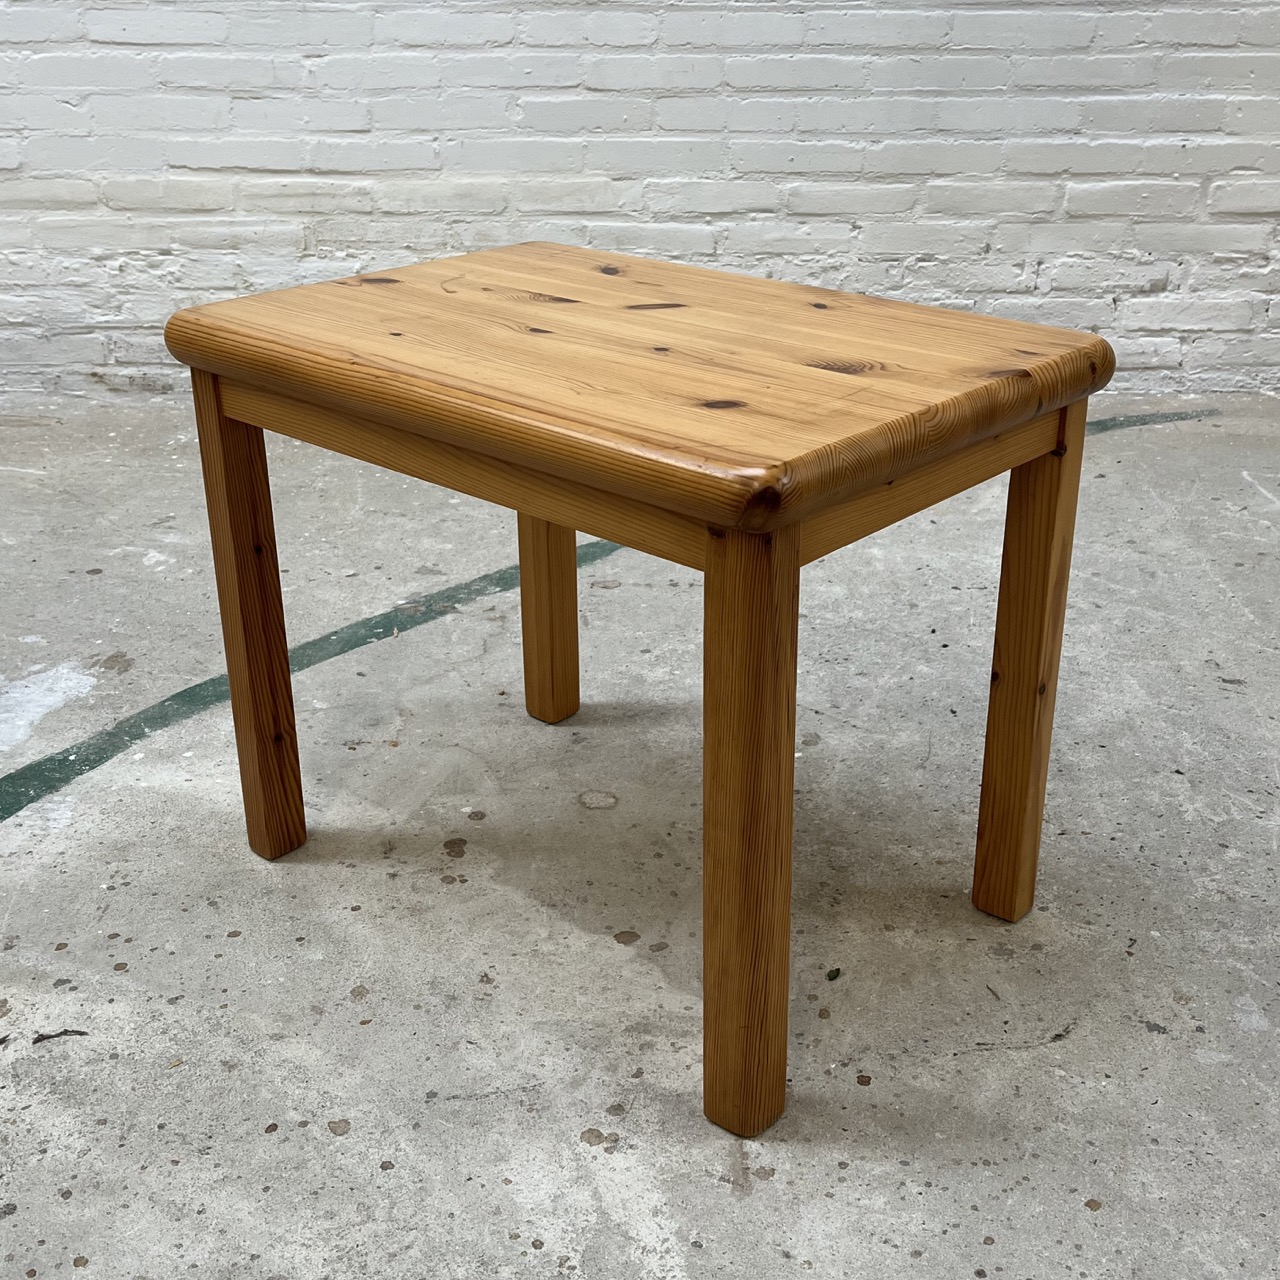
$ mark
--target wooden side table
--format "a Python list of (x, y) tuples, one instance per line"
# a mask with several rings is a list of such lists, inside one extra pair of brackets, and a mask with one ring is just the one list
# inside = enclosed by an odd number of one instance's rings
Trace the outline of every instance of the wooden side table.
[(801, 565), (1011, 468), (972, 897), (977, 907), (1012, 922), (1032, 906), (1087, 402), (1115, 369), (1109, 344), (1088, 334), (551, 244), (525, 244), (183, 310), (166, 327), (168, 348), (191, 368), (250, 846), (273, 859), (306, 840), (290, 680), (262, 431), (268, 429), (512, 508), (518, 512), (526, 703), (533, 717), (557, 723), (579, 707), (575, 529), (705, 571), (704, 726), (704, 1097), (707, 1117), (735, 1134), (756, 1135), (781, 1115), (785, 1096), (798, 597)]

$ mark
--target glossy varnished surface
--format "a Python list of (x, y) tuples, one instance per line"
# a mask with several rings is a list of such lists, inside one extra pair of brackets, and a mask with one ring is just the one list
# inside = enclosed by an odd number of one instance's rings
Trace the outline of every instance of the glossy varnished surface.
[(773, 1123), (785, 1108), (786, 1084), (800, 547), (797, 527), (765, 535), (713, 530), (708, 537), (704, 598), (703, 1021), (704, 1110), (709, 1119), (734, 1133), (752, 1138)]
[(290, 672), (265, 450), (262, 429), (227, 418), (213, 377), (197, 370), (193, 375), (193, 391), (246, 821), (250, 846), (264, 858), (275, 859), (306, 842), (306, 830)]
[(1089, 394), (1107, 382), (1115, 365), (1109, 346), (1094, 335), (551, 244), (526, 244), (188, 309), (173, 317), (165, 333), (170, 350), (188, 364), (241, 382), (408, 429), (528, 468), (638, 499), (703, 521), (758, 530), (785, 525)]
[(1075, 520), (1085, 436), (1086, 404), (1081, 402), (1066, 409), (1059, 447), (1013, 469), (1010, 480), (992, 669), (972, 902), (981, 909), (1011, 922), (1021, 918), (1033, 905)]
[(704, 1096), (706, 1115), (735, 1134), (755, 1137), (786, 1105), (789, 935), (800, 565), (1012, 467), (975, 873), (974, 904), (1011, 920), (1032, 904), (1087, 393), (1105, 383), (1114, 367), (1109, 346), (1084, 334), (550, 245), (526, 245), (186, 310), (169, 322), (167, 342), (192, 368), (246, 811), (252, 847), (273, 858), (306, 839), (262, 433), (267, 428), (517, 509), (527, 710), (553, 724), (579, 708), (575, 529), (589, 530), (706, 571), (704, 679)]

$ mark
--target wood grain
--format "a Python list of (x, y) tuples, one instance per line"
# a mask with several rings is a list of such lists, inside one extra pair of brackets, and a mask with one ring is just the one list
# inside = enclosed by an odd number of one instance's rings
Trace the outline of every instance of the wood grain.
[(793, 526), (768, 535), (715, 530), (709, 533), (705, 585), (704, 692), (704, 970), (704, 1106), (708, 1119), (738, 1135), (753, 1136), (772, 1124), (785, 1108), (799, 568), (799, 531)]
[(1107, 382), (1115, 365), (1109, 345), (1088, 334), (557, 245), (526, 244), (192, 308), (172, 317), (165, 333), (171, 352), (191, 364), (250, 841), (263, 856), (278, 856), (306, 839), (262, 430), (268, 429), (518, 510), (527, 709), (552, 723), (579, 708), (576, 528), (706, 572), (704, 682), (704, 1097), (707, 1117), (735, 1134), (755, 1136), (785, 1107), (799, 566), (1012, 467), (972, 898), (981, 909), (1014, 920), (1032, 905), (1087, 397)]
[(576, 544), (574, 529), (519, 512), (518, 520), (521, 609), (526, 708), (530, 715), (547, 723), (556, 723), (575, 713), (580, 706)]
[(1115, 364), (1108, 344), (1094, 335), (563, 246), (531, 243), (188, 309), (171, 318), (165, 336), (177, 358), (238, 382), (362, 417), (510, 463), (721, 526), (766, 529), (792, 523), (1071, 402), (1105, 384)]
[(251, 849), (265, 858), (274, 859), (305, 843), (306, 835), (293, 703), (266, 459), (262, 431), (224, 416), (215, 377), (197, 369), (191, 374), (248, 836)]
[(907, 475), (828, 508), (801, 524), (801, 559), (803, 565), (1054, 449), (1059, 431), (1060, 413), (1056, 412), (975, 444), (958, 454), (930, 464)]
[(702, 569), (706, 538), (705, 525), (673, 513), (503, 462), (351, 414), (338, 412), (223, 380), (221, 385), (223, 404), (233, 418), (538, 517), (578, 529), (696, 569)]
[(1012, 922), (1020, 918), (1033, 906), (1056, 691), (1085, 429), (1087, 405), (1083, 400), (1063, 410), (1059, 448), (1013, 469), (1010, 483), (996, 625), (972, 901), (982, 910)]

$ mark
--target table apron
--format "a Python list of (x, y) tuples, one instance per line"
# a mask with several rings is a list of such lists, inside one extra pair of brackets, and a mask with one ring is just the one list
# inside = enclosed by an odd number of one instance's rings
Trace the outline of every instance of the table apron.
[(803, 521), (800, 546), (801, 564), (806, 564), (1037, 457), (1053, 451), (1060, 445), (1064, 410), (1057, 410), (978, 442), (887, 483), (830, 506)]
[[(699, 570), (705, 566), (707, 524), (633, 499), (533, 471), (441, 441), (220, 378), (222, 412), (234, 419), (599, 537)], [(1059, 447), (1064, 410), (1057, 410), (972, 445), (899, 478), (831, 506), (801, 522), (800, 563), (807, 563)]]
[(694, 569), (704, 568), (706, 524), (632, 499), (556, 478), (404, 430), (322, 408), (224, 379), (220, 383), (223, 410), (226, 416), (561, 525), (614, 541)]

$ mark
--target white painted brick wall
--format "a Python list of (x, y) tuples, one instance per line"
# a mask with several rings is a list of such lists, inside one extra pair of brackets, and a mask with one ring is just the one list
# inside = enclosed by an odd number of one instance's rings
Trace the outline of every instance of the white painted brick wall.
[(172, 309), (198, 301), (533, 237), (579, 242), (1102, 331), (1118, 348), (1126, 389), (1280, 389), (1280, 0), (778, 0), (543, 0), (384, 0), (263, 5), (259, 0), (0, 0), (0, 316), (5, 390), (14, 395), (181, 393), (184, 377), (163, 352), (159, 328)]

